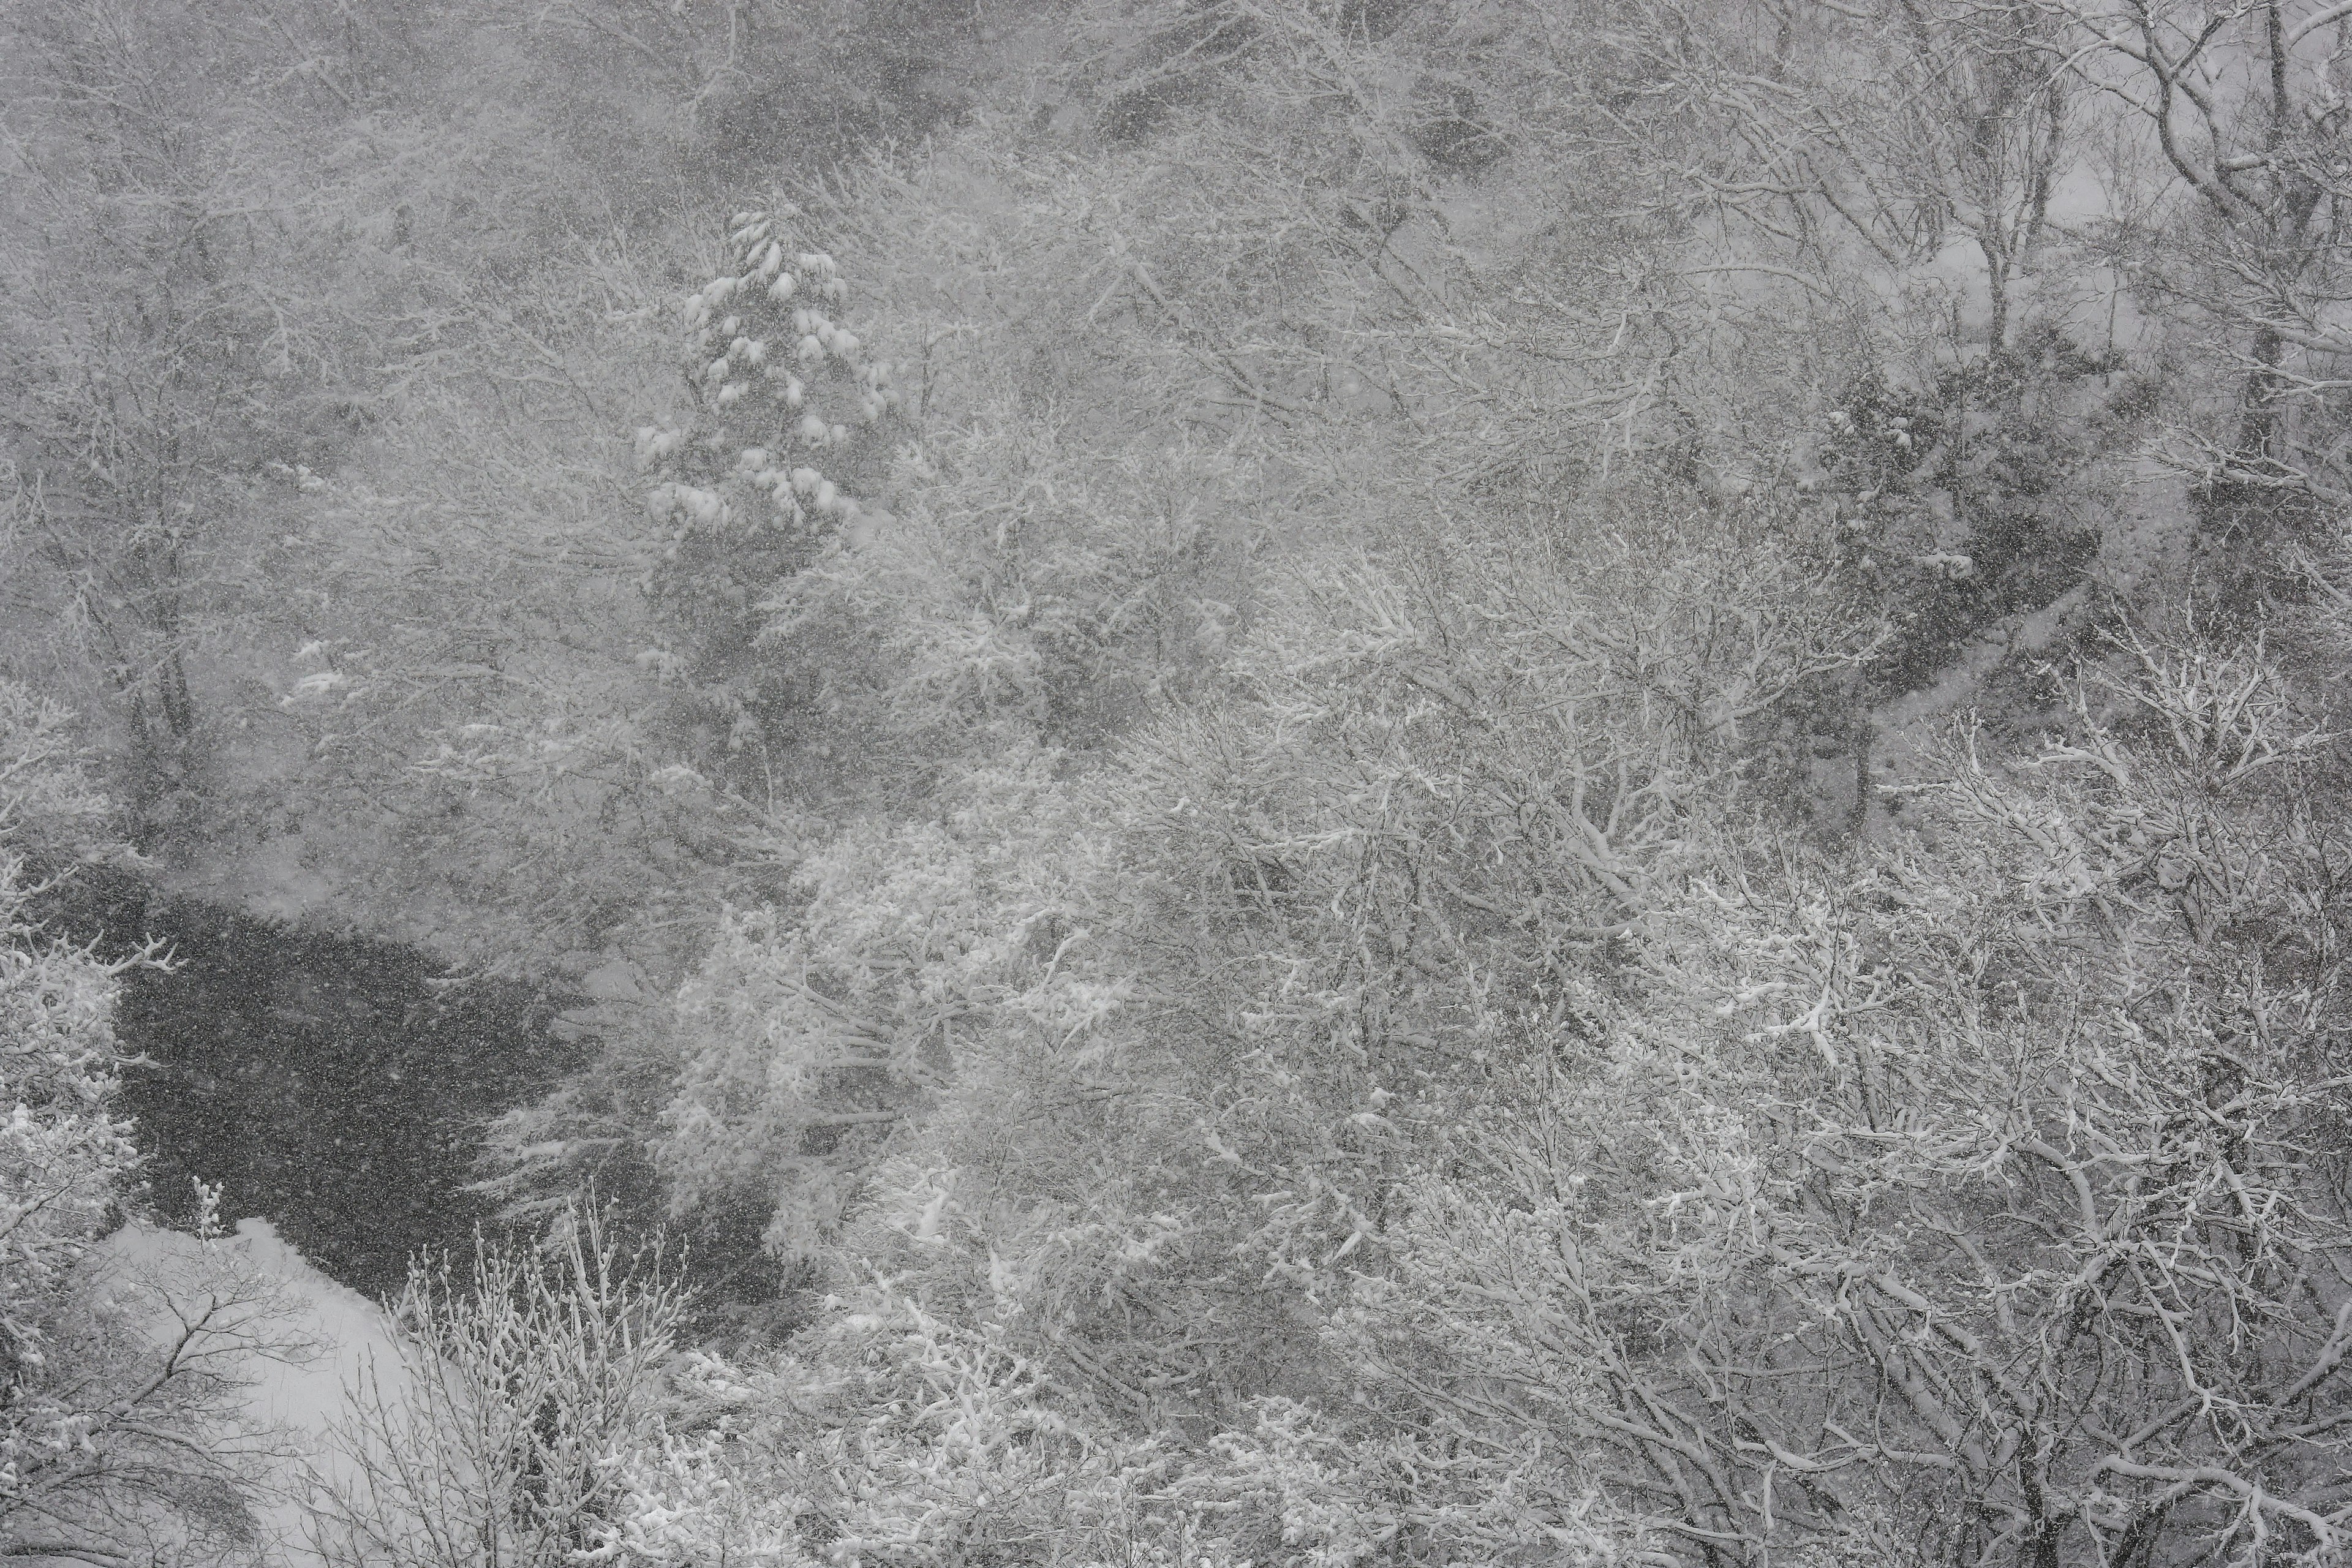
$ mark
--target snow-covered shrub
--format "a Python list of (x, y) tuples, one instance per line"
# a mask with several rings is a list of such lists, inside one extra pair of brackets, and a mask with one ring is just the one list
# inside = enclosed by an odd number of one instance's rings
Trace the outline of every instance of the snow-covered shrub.
[(607, 1536), (627, 1495), (624, 1468), (661, 1447), (657, 1373), (676, 1348), (686, 1298), (653, 1252), (626, 1253), (594, 1216), (571, 1214), (539, 1251), (479, 1242), (468, 1268), (418, 1259), (396, 1310), (403, 1366), (391, 1392), (373, 1374), (349, 1389), (341, 1435), (347, 1472), (320, 1484), (312, 1496), (312, 1546), (329, 1563), (350, 1568), (471, 1568), (497, 1561), (542, 1568), (572, 1563)]
[[(793, 864), (787, 903), (727, 913), (702, 963), (677, 994), (672, 1026), (679, 1058), (654, 1152), (679, 1215), (727, 1201), (750, 1201), (766, 1216), (766, 1245), (796, 1258), (820, 1256), (879, 1148), (988, 1054), (986, 1043), (998, 1018), (1013, 1006), (1051, 1007), (1033, 991), (1057, 991), (1031, 935), (1060, 904), (1055, 875), (1078, 838), (1054, 835), (1063, 823), (1053, 787), (1054, 756), (1037, 752), (970, 772), (940, 820), (923, 824), (856, 823), (809, 846)], [(1087, 1024), (1080, 1016), (1063, 1026), (1074, 1037)]]

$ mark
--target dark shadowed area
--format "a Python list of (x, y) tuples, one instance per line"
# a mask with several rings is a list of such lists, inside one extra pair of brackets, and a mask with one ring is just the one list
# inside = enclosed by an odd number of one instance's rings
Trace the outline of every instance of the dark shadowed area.
[(372, 1295), (398, 1289), (413, 1251), (465, 1247), (494, 1206), (467, 1190), (486, 1120), (539, 1093), (580, 1059), (545, 1029), (561, 1003), (519, 984), (441, 982), (441, 968), (418, 952), (385, 942), (300, 931), (198, 901), (151, 901), (127, 879), (92, 895), (74, 918), (82, 936), (119, 952), (148, 934), (168, 941), (173, 966), (127, 976), (115, 1021), (124, 1048), (148, 1060), (127, 1074), (121, 1105), (135, 1121), (154, 1201), (167, 1221), (185, 1221), (194, 1207), (193, 1178), (219, 1184), (226, 1217), (262, 1216), (336, 1280)]

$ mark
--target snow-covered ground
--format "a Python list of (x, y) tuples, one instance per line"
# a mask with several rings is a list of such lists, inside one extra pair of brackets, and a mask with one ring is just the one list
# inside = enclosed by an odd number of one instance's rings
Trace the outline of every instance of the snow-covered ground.
[(346, 1387), (372, 1373), (388, 1396), (397, 1397), (402, 1367), (387, 1318), (382, 1308), (318, 1271), (264, 1219), (240, 1220), (234, 1234), (215, 1243), (212, 1254), (193, 1236), (141, 1224), (126, 1226), (107, 1240), (103, 1253), (129, 1279), (147, 1279), (184, 1297), (232, 1279), (267, 1300), (256, 1333), (277, 1349), (241, 1356), (237, 1375), (247, 1384), (244, 1406), (233, 1425), (247, 1440), (281, 1452), (260, 1509), (266, 1558), (296, 1568), (318, 1568), (320, 1560), (305, 1539), (300, 1497), (310, 1476), (331, 1481), (348, 1473), (349, 1463), (338, 1436)]

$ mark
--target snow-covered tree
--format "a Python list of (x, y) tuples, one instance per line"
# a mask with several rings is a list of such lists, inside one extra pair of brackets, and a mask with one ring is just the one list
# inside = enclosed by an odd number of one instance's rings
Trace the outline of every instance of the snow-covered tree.
[(1856, 864), (1742, 857), (1701, 878), (1644, 947), (1640, 980), (1593, 1005), (1575, 1030), (1535, 1029), (1486, 1126), (1465, 1136), (1456, 1164), (1405, 1184), (1391, 1272), (1360, 1277), (1349, 1321), (1372, 1384), (1420, 1419), (1550, 1455), (1645, 1518), (1683, 1561), (1786, 1550), (1835, 1562), (2333, 1562), (2352, 1528), (2341, 1485), (2348, 1245), (2339, 1173), (2346, 1084), (2329, 1045), (2341, 1011), (2333, 836), (2307, 792), (2335, 766), (2266, 650), (2127, 627), (2072, 689), (2073, 716), (2039, 742), (2009, 747), (1964, 724), (1906, 795), (1905, 829)]
[(849, 322), (850, 283), (834, 257), (814, 246), (796, 207), (738, 213), (730, 224), (729, 269), (688, 298), (684, 308), (696, 412), (690, 426), (646, 426), (636, 433), (636, 458), (650, 480), (646, 514), (667, 536), (652, 587), (672, 626), (672, 647), (647, 655), (681, 683), (683, 718), (699, 735), (689, 754), (738, 787), (770, 789), (778, 768), (789, 773), (803, 731), (818, 731), (843, 702), (834, 689), (845, 682), (820, 635), (777, 620), (770, 604), (824, 557), (887, 521), (875, 489), (886, 469), (890, 416), (900, 401), (891, 365)]

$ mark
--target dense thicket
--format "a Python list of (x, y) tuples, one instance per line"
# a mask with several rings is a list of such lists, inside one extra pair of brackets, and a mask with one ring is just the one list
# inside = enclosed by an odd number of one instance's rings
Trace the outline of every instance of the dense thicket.
[[(2352, 1241), (2343, 1072), (2345, 548), (2345, 8), (2295, 2), (1115, 0), (987, 8), (634, 4), (226, 12), (93, 4), (11, 14), (7, 657), (100, 721), (166, 875), (431, 943), (452, 963), (579, 980), (598, 1065), (496, 1128), (488, 1185), (519, 1218), (564, 1212), (591, 1187), (692, 1241), (703, 1349), (629, 1377), (556, 1543), (578, 1561), (893, 1563), (2326, 1563), (2352, 1547)], [(620, 1383), (534, 1384), (527, 1411), (489, 1352), (467, 1416), (574, 1460)], [(520, 1271), (471, 1310), (421, 1286), (423, 1343), (461, 1346), (572, 1289)], [(477, 1531), (485, 1552), (562, 1553), (511, 1498)], [(625, 1289), (562, 1309), (635, 1322)], [(354, 1561), (393, 1552), (352, 1503)]]

